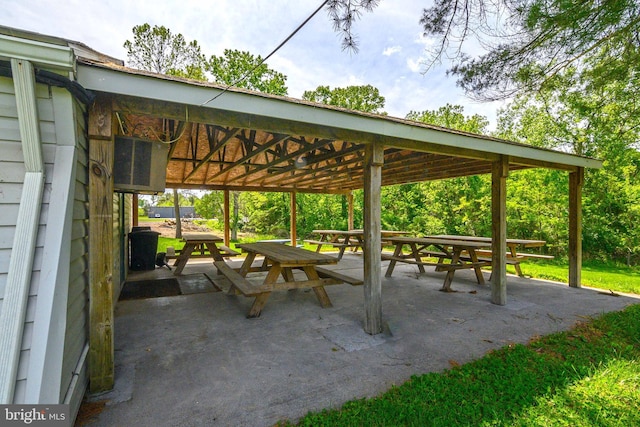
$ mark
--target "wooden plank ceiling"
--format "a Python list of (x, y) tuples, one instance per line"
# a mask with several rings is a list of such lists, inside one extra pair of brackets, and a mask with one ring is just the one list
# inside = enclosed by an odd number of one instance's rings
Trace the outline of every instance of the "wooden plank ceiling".
[[(191, 122), (120, 112), (118, 116), (120, 127), (119, 134), (165, 141), (170, 145), (166, 181), (166, 188), (226, 189), (244, 191), (291, 191), (325, 193), (342, 193), (363, 188), (364, 144), (357, 142), (269, 132), (261, 130)], [(393, 148), (385, 148), (382, 185), (390, 185), (490, 173), (492, 163), (487, 160)], [(523, 166), (511, 165), (511, 169), (519, 169)]]

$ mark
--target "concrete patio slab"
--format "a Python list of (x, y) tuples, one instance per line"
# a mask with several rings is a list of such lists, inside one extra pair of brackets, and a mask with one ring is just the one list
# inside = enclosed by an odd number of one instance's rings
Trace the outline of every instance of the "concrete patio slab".
[[(331, 308), (322, 309), (312, 291), (274, 291), (258, 319), (245, 319), (253, 299), (209, 290), (176, 296), (118, 302), (116, 309), (115, 338), (116, 381), (114, 391), (90, 399), (105, 403), (102, 412), (84, 420), (84, 425), (97, 426), (133, 425), (146, 426), (269, 426), (283, 419), (295, 420), (310, 411), (339, 407), (348, 400), (377, 395), (417, 374), (439, 371), (480, 358), (486, 353), (510, 343), (525, 343), (533, 337), (568, 329), (577, 322), (606, 312), (619, 310), (640, 300), (630, 296), (615, 297), (592, 289), (574, 289), (562, 284), (508, 276), (508, 305), (498, 306), (490, 303), (491, 287), (478, 285), (471, 271), (458, 271), (453, 283), (454, 293), (439, 292), (445, 275), (431, 270), (419, 275), (415, 266), (401, 264), (397, 267), (392, 278), (383, 279), (383, 313), (386, 331), (373, 337), (362, 331), (364, 299), (362, 286), (337, 285), (326, 288), (333, 304)], [(225, 292), (228, 286), (216, 273), (212, 263), (189, 263), (184, 274), (205, 273)], [(362, 278), (362, 257), (347, 252), (337, 268), (346, 274)], [(166, 277), (172, 273), (165, 268), (144, 273), (140, 276)]]

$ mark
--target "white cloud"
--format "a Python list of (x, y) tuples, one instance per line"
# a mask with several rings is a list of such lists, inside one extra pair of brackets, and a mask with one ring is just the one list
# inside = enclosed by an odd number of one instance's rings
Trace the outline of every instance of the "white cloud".
[(420, 61), (413, 58), (407, 58), (406, 63), (406, 64), (410, 71), (416, 73), (420, 71)]
[(400, 46), (392, 46), (384, 49), (382, 54), (385, 56), (390, 56), (396, 53), (398, 53), (402, 51), (402, 47)]

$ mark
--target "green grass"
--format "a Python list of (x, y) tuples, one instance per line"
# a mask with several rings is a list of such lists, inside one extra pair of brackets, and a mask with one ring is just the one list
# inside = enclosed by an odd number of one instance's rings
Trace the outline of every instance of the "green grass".
[[(169, 246), (173, 246), (175, 250), (184, 248), (184, 242), (180, 239), (159, 236), (158, 241), (158, 247), (157, 252), (166, 252), (166, 248)], [(231, 241), (230, 244), (231, 249), (236, 249), (236, 243), (248, 243), (255, 242), (259, 240), (266, 240), (275, 239), (276, 237), (268, 235), (249, 235), (251, 236), (244, 237), (237, 242)]]
[(148, 223), (149, 222), (157, 222), (165, 220), (163, 219), (155, 218), (151, 218), (144, 216), (139, 216), (138, 218), (138, 222), (140, 223), (144, 222)]
[[(606, 263), (597, 261), (585, 260), (582, 267), (582, 285), (618, 292), (640, 294), (640, 268), (636, 267), (629, 267), (611, 263)], [(551, 280), (566, 283), (568, 282), (568, 264), (556, 261), (526, 261), (521, 263), (521, 268), (524, 274), (533, 278)], [(515, 271), (512, 266), (508, 266), (508, 271), (515, 274)]]
[[(640, 425), (640, 304), (619, 312), (609, 313), (578, 325), (572, 330), (543, 337), (526, 345), (511, 345), (490, 353), (481, 359), (443, 372), (414, 376), (408, 381), (375, 398), (349, 401), (339, 409), (309, 413), (295, 425), (308, 426), (567, 426), (577, 427)], [(294, 425), (284, 420), (279, 426)]]
[(173, 246), (176, 250), (184, 248), (184, 242), (179, 239), (160, 236), (158, 238), (158, 245), (157, 252), (166, 252), (167, 246)]

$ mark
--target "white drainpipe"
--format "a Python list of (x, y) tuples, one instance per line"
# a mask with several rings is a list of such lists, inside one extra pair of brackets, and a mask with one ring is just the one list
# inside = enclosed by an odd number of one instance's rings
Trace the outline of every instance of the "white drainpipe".
[(12, 58), (11, 62), (21, 139), (26, 170), (9, 266), (6, 287), (0, 315), (0, 404), (13, 404), (17, 373), (20, 356), (24, 325), (32, 273), (38, 226), (45, 180), (36, 98), (34, 69), (29, 61)]

